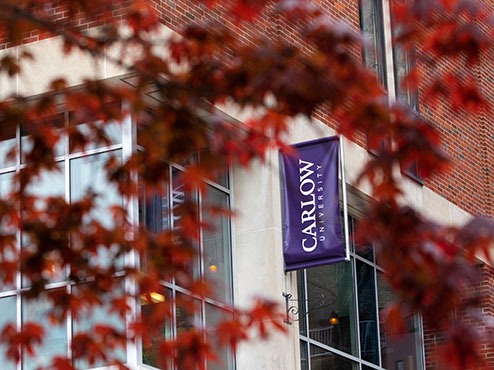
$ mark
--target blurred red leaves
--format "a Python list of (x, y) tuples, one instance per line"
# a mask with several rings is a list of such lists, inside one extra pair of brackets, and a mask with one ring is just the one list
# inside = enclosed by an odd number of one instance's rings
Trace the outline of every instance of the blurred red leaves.
[[(358, 229), (358, 239), (362, 246), (372, 242), (377, 247), (380, 264), (386, 269), (386, 276), (396, 294), (398, 302), (388, 310), (386, 323), (391, 332), (400, 332), (403, 325), (402, 318), (413, 312), (420, 312), (429, 325), (448, 338), (439, 350), (452, 368), (464, 369), (480, 360), (481, 343), (487, 339), (487, 332), (481, 332), (475, 327), (455, 318), (457, 311), (475, 313), (477, 320), (481, 321), (485, 319), (477, 309), (480, 298), (479, 293), (466, 297), (465, 292), (480, 281), (481, 275), (476, 256), (485, 255), (489, 261), (492, 257), (489, 252), (492, 247), (494, 225), (492, 221), (482, 218), (475, 218), (463, 227), (450, 227), (437, 224), (422, 217), (410, 208), (388, 203), (374, 205), (368, 219), (360, 223)], [(448, 358), (455, 350), (457, 355)]]
[(83, 359), (93, 366), (101, 361), (113, 363), (113, 362), (117, 363), (118, 361), (112, 358), (111, 354), (115, 353), (115, 349), (119, 348), (120, 349), (125, 348), (127, 339), (126, 334), (117, 330), (111, 325), (96, 324), (92, 330), (87, 332), (81, 332), (74, 335), (71, 343), (72, 355), (75, 360)]
[[(88, 218), (100, 195), (90, 194), (78, 201), (67, 203), (64, 197), (38, 198), (27, 191), (44, 170), (57, 170), (55, 148), (61, 139), (70, 139), (70, 153), (84, 151), (93, 143), (112, 144), (104, 126), (110, 122), (120, 122), (130, 114), (137, 118), (140, 150), (125, 163), (110, 159), (106, 165), (109, 177), (126, 200), (142, 195), (138, 177), (150, 194), (163, 192), (163, 184), (171, 181), (167, 172), (169, 161), (182, 163), (194, 153), (208, 149), (200, 163), (190, 166), (180, 180), (186, 188), (204, 192), (204, 179), (216, 179), (227, 164), (245, 166), (264, 157), (273, 149), (288, 150), (285, 141), (292, 117), (310, 117), (323, 107), (337, 123), (339, 132), (351, 138), (363, 134), (373, 155), (359, 179), (369, 181), (375, 201), (359, 228), (361, 243), (375, 245), (399, 302), (388, 310), (388, 324), (399, 332), (403, 326), (402, 316), (418, 310), (440, 330), (447, 331), (449, 339), (442, 352), (455, 368), (464, 369), (476, 360), (479, 339), (471, 327), (450, 324), (456, 308), (474, 309), (478, 296), (466, 301), (459, 292), (479, 277), (474, 257), (482, 254), (490, 262), (494, 226), (491, 220), (476, 218), (463, 227), (442, 226), (426, 219), (411, 208), (400, 206), (402, 190), (398, 173), (417, 163), (424, 181), (450, 167), (433, 124), (400, 104), (389, 104), (386, 93), (373, 74), (365, 69), (358, 55), (363, 38), (348, 25), (331, 18), (313, 2), (284, 0), (269, 4), (266, 0), (200, 1), (212, 11), (221, 8), (227, 21), (223, 25), (190, 23), (178, 35), (162, 42), (169, 58), (157, 53), (151, 35), (159, 26), (159, 17), (147, 0), (3, 1), (0, 5), (0, 36), (13, 45), (19, 43), (32, 32), (63, 37), (65, 53), (78, 49), (94, 57), (104, 56), (133, 75), (133, 83), (124, 87), (90, 79), (79, 89), (67, 89), (68, 81), (58, 77), (49, 84), (53, 93), (34, 101), (13, 94), (0, 102), (0, 133), (3, 139), (12, 139), (19, 125), (29, 132), (32, 147), (24, 153), (25, 168), (18, 173), (10, 198), (0, 201), (0, 275), (3, 284), (12, 284), (19, 265), (24, 278), (33, 283), (25, 297), (34, 298), (44, 293), (54, 271), (70, 269), (69, 280), (80, 285), (70, 293), (51, 289), (52, 317), (60, 320), (70, 312), (75, 320), (118, 289), (117, 271), (137, 283), (140, 298), (150, 307), (147, 320), (131, 322), (133, 341), (142, 336), (145, 346), (158, 338), (162, 366), (172, 359), (184, 369), (203, 366), (206, 359), (214, 360), (215, 344), (235, 346), (253, 336), (265, 338), (272, 332), (287, 330), (274, 302), (256, 301), (251, 309), (227, 308), (232, 318), (218, 323), (213, 341), (199, 328), (185, 330), (174, 340), (158, 337), (164, 321), (171, 318), (170, 302), (152, 303), (152, 293), (160, 291), (162, 278), (175, 278), (196, 297), (206, 296), (211, 289), (208, 281), (193, 278), (189, 264), (197, 255), (196, 243), (202, 229), (213, 227), (205, 221), (200, 225), (196, 201), (188, 199), (176, 209), (181, 215), (180, 228), (156, 233), (136, 229), (126, 221), (126, 209), (117, 205), (111, 210), (115, 225), (109, 227)], [(493, 23), (479, 2), (459, 0), (437, 1), (393, 1), (393, 20), (401, 27), (394, 40), (407, 46), (420, 45), (417, 63), (427, 70), (412, 69), (406, 78), (408, 86), (422, 86), (424, 73), (435, 73), (431, 84), (423, 87), (424, 98), (433, 106), (440, 103), (456, 111), (476, 114), (491, 109), (472, 72), (483, 54), (492, 47)], [(107, 357), (109, 347), (125, 346), (126, 335), (101, 324), (90, 333), (79, 333), (72, 339), (73, 356), (94, 363)], [(18, 331), (13, 324), (3, 328), (2, 341), (9, 343), (8, 356), (19, 361), (21, 347), (31, 354), (43, 337), (43, 328), (32, 322)], [(263, 35), (247, 40), (239, 38), (234, 27), (250, 27), (266, 14), (292, 23), (295, 43), (279, 34), (275, 40)], [(1, 77), (23, 76), (23, 63), (37, 57), (26, 53), (18, 59), (7, 53), (0, 60)], [(87, 33), (75, 23), (65, 23), (54, 16), (53, 7), (68, 11), (69, 18), (102, 20), (98, 34)], [(139, 299), (124, 292), (111, 298), (112, 312), (123, 320), (131, 314), (129, 299)], [(120, 268), (115, 261), (133, 252), (150, 258), (145, 273), (133, 267)], [(256, 113), (243, 123), (235, 121), (216, 108), (235, 104), (237, 108)], [(93, 263), (100, 247), (112, 254), (115, 264), (109, 266)], [(18, 253), (16, 235), (19, 228), (27, 238), (22, 253)], [(67, 359), (55, 358), (53, 368), (72, 369)], [(179, 299), (176, 303), (189, 312), (194, 312), (194, 303)], [(209, 213), (224, 217), (231, 212), (210, 206)], [(459, 63), (460, 71), (442, 68), (445, 61)], [(120, 58), (106, 51), (119, 46), (124, 50)], [(129, 61), (126, 51), (135, 48), (141, 53)], [(59, 116), (60, 103), (65, 106), (69, 117)], [(122, 25), (131, 30), (130, 35), (118, 33)], [(112, 18), (114, 10), (123, 15), (121, 19)], [(16, 157), (12, 148), (5, 160)], [(150, 97), (157, 104), (149, 110)], [(84, 122), (88, 130), (79, 129)]]
[(6, 355), (17, 363), (20, 359), (21, 353), (21, 347), (30, 356), (35, 355), (35, 348), (42, 343), (45, 332), (42, 326), (38, 323), (27, 322), (24, 326), (22, 332), (18, 332), (14, 324), (10, 323), (3, 327), (0, 335), (2, 342), (7, 344)]

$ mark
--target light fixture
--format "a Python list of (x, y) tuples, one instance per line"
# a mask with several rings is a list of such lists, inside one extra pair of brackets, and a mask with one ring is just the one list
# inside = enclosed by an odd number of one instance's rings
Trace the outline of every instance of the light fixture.
[(214, 273), (218, 272), (219, 266), (218, 262), (220, 261), (218, 257), (218, 251), (221, 246), (215, 242), (209, 244), (209, 248), (208, 249), (205, 253), (206, 253), (208, 263), (207, 264), (207, 268), (209, 272)]
[(339, 324), (339, 318), (338, 314), (334, 311), (332, 311), (330, 315), (329, 320), (330, 325), (334, 326)]
[(216, 273), (218, 269), (217, 265), (215, 264), (211, 264), (208, 266), (208, 270), (213, 273)]
[(152, 292), (145, 294), (141, 294), (141, 301), (143, 305), (145, 305), (151, 303), (161, 303), (165, 302), (166, 299), (164, 295), (160, 293), (156, 292)]

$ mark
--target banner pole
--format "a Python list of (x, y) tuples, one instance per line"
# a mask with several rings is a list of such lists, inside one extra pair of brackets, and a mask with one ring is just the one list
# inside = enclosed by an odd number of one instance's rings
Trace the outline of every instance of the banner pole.
[(344, 229), (345, 251), (345, 260), (350, 262), (350, 252), (349, 231), (348, 218), (347, 195), (346, 181), (345, 168), (344, 143), (343, 135), (339, 135), (340, 147), (340, 166), (341, 174), (342, 192), (343, 214), (344, 221), (343, 225)]

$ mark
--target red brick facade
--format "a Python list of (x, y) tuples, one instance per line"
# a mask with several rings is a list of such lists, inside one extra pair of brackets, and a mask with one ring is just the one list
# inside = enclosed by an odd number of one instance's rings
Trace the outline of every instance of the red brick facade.
[[(121, 5), (110, 12), (104, 12), (105, 9), (102, 6), (102, 16), (88, 18), (83, 12), (71, 11), (66, 7), (48, 2), (39, 9), (34, 8), (33, 12), (40, 14), (41, 18), (56, 25), (56, 30), (61, 31), (67, 28), (76, 28), (80, 30), (86, 30), (94, 27), (103, 25), (108, 17), (112, 17), (112, 19), (122, 20), (127, 7), (126, 0), (116, 1)], [(33, 29), (25, 34), (22, 38), (21, 44), (26, 44), (43, 40), (52, 37), (53, 33), (48, 31), (42, 31), (38, 29)], [(0, 51), (15, 46), (13, 43), (7, 42), (2, 33), (8, 32), (9, 24), (0, 25)]]
[[(481, 281), (475, 284), (471, 284), (464, 292), (465, 300), (470, 299), (479, 299), (478, 308), (481, 313), (491, 317), (494, 315), (494, 296), (493, 292), (494, 280), (494, 268), (480, 263), (479, 268), (482, 277)], [(479, 312), (465, 312), (458, 308), (456, 319), (461, 320), (461, 322), (476, 328), (480, 335), (480, 351), (484, 364), (480, 367), (475, 367), (475, 370), (488, 370), (494, 368), (494, 346), (492, 342), (492, 327), (488, 328), (485, 322), (482, 322), (476, 314)], [(441, 357), (434, 355), (435, 351), (444, 341), (444, 335), (435, 331), (430, 329), (430, 324), (424, 321), (424, 343), (426, 370), (448, 370), (449, 368), (441, 361)]]
[[(493, 199), (494, 191), (493, 179), (494, 163), (494, 124), (492, 112), (481, 110), (476, 116), (468, 115), (462, 110), (454, 111), (444, 102), (432, 107), (428, 103), (421, 94), (420, 111), (429, 121), (433, 123), (441, 135), (443, 147), (451, 159), (451, 170), (445, 175), (437, 176), (425, 184), (431, 189), (466, 211), (472, 214), (493, 217), (494, 213)], [(483, 91), (488, 101), (493, 102), (494, 96), (492, 69), (494, 55), (492, 51), (481, 56), (482, 64), (474, 70), (475, 76), (480, 83)], [(449, 71), (456, 70), (453, 61), (446, 61), (440, 65), (444, 70)], [(426, 82), (433, 78), (433, 73), (423, 71), (424, 76), (430, 76)]]

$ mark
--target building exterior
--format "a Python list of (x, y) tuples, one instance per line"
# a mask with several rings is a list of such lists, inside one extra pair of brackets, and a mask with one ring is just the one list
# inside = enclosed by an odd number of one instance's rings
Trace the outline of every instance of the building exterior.
[[(241, 345), (234, 354), (225, 349), (219, 351), (222, 364), (208, 363), (206, 368), (247, 370), (262, 369), (311, 370), (336, 369), (434, 370), (440, 368), (431, 354), (441, 337), (430, 331), (420, 317), (409, 317), (406, 335), (397, 341), (386, 336), (383, 310), (393, 298), (372, 248), (357, 249), (352, 235), (354, 222), (363, 214), (370, 199), (365, 185), (354, 186), (355, 181), (370, 154), (362, 141), (344, 140), (344, 149), (350, 232), (350, 261), (291, 272), (284, 272), (282, 216), (282, 184), (278, 152), (271, 152), (265, 163), (253, 163), (248, 168), (236, 167), (229, 169), (222, 178), (207, 182), (211, 199), (204, 200), (231, 207), (237, 211), (236, 219), (218, 218), (215, 232), (204, 231), (200, 248), (201, 260), (195, 267), (195, 273), (207, 276), (217, 284), (214, 294), (198, 301), (200, 315), (193, 319), (193, 324), (205, 327), (228, 314), (223, 303), (247, 306), (259, 295), (275, 300), (288, 308), (287, 334), (276, 334), (267, 341), (253, 341)], [(413, 168), (402, 176), (406, 200), (430, 218), (451, 225), (463, 224), (474, 213), (494, 218), (492, 173), (494, 160), (494, 129), (489, 112), (474, 119), (455, 112), (435, 112), (421, 98), (421, 91), (404, 88), (400, 81), (414, 57), (391, 43), (393, 32), (389, 0), (346, 0), (335, 2), (323, 0), (320, 4), (330, 16), (347, 21), (355, 29), (361, 29), (373, 40), (362, 53), (363, 63), (373, 70), (386, 88), (390, 100), (401, 99), (432, 121), (441, 133), (445, 149), (452, 157), (454, 168), (449, 174), (424, 183)], [(63, 195), (68, 200), (78, 200), (88, 188), (104, 191), (99, 207), (122, 203), (117, 192), (105, 181), (103, 166), (109, 155), (123, 161), (140, 146), (132, 116), (120, 125), (108, 125), (109, 144), (93, 146), (84, 153), (69, 150), (70, 142), (60, 146), (57, 161), (61, 171), (47, 174), (32, 192), (41, 195)], [(86, 77), (112, 80), (116, 83), (132, 83), (125, 71), (105, 59), (95, 66), (86, 56), (73, 53), (68, 56), (62, 55), (59, 39), (37, 33), (19, 47), (0, 43), (0, 56), (15, 49), (20, 53), (24, 48), (33, 52), (37, 60), (28, 63), (22, 78), (0, 80), (0, 95), (2, 99), (12, 93), (34, 96), (46, 93), (46, 82), (62, 72), (74, 86)], [(18, 280), (16, 286), (0, 287), (0, 325), (10, 320), (21, 326), (25, 318), (46, 322), (47, 340), (35, 358), (25, 356), (19, 365), (3, 365), (5, 369), (34, 369), (39, 365), (46, 365), (51, 356), (65, 353), (73, 336), (80, 330), (87, 330), (99, 320), (115, 320), (108, 311), (86, 313), (90, 319), (80, 321), (69, 317), (64, 325), (52, 327), (45, 316), (46, 302), (24, 302), (19, 292), (30, 283)], [(172, 227), (176, 221), (173, 208), (189, 195), (174, 179), (187, 167), (181, 164), (169, 164), (170, 182), (167, 194), (129, 208), (131, 221), (144, 222), (152, 229)], [(163, 24), (161, 36), (166, 37), (191, 21), (222, 21), (222, 9), (209, 10), (197, 2), (151, 0)], [(13, 160), (1, 155), (14, 146), (22, 146), (30, 133), (0, 131), (0, 195), (8, 193), (11, 176), (23, 166), (21, 154)], [(294, 118), (288, 141), (294, 143), (335, 135), (335, 122), (321, 111), (316, 116), (316, 124)], [(114, 354), (135, 369), (153, 369), (159, 355), (151, 348), (129, 341), (125, 352)], [(290, 25), (263, 17), (249, 30), (238, 29), (243, 38), (259, 32), (275, 38), (290, 34)], [(482, 266), (484, 280), (477, 290), (486, 292), (481, 308), (488, 314), (494, 313), (491, 288), (494, 268), (487, 263)], [(492, 56), (487, 56), (477, 73), (487, 96), (492, 97)], [(166, 331), (172, 337), (184, 326), (192, 324), (177, 307)], [(177, 282), (163, 283), (164, 296), (189, 295)], [(62, 270), (51, 277), (50, 290), (65, 287), (69, 284)], [(72, 122), (71, 113), (60, 109), (60, 122)], [(492, 367), (492, 347), (486, 342), (485, 355)], [(95, 21), (80, 19), (81, 27), (93, 28)], [(112, 221), (103, 212), (95, 216), (103, 223)], [(146, 313), (146, 303), (136, 303), (136, 310)], [(236, 118), (234, 110), (226, 112)]]

